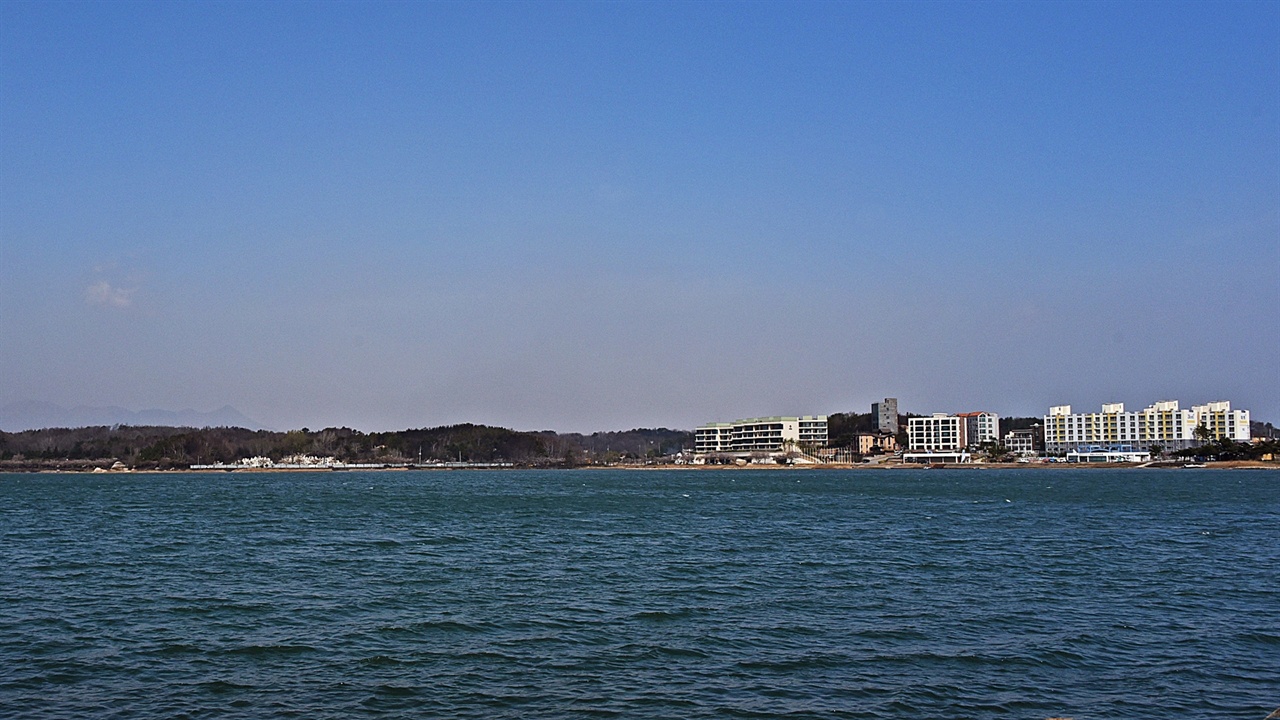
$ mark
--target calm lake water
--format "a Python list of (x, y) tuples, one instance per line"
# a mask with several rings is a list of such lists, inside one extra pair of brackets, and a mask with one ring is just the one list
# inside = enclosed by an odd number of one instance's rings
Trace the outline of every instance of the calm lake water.
[(155, 475), (0, 475), (0, 715), (9, 718), (505, 717), (738, 718), (1234, 718), (1260, 720), (1280, 705), (1280, 472), (1195, 470), (577, 471)]

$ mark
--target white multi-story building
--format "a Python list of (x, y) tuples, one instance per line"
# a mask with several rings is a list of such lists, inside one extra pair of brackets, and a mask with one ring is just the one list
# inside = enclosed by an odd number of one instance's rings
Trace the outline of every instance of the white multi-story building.
[(773, 452), (783, 450), (785, 445), (792, 444), (814, 448), (826, 446), (828, 438), (827, 415), (812, 416), (789, 416), (754, 418), (736, 420), (730, 423), (708, 423), (695, 429), (695, 452), (699, 454), (718, 453), (748, 453), (758, 451)]
[(1178, 401), (1160, 401), (1138, 412), (1125, 412), (1123, 403), (1105, 403), (1099, 413), (1071, 413), (1071, 405), (1053, 406), (1044, 418), (1045, 447), (1048, 452), (1062, 452), (1093, 448), (1146, 450), (1154, 444), (1168, 452), (1199, 446), (1205, 442), (1196, 436), (1196, 428), (1203, 426), (1213, 439), (1225, 437), (1234, 441), (1247, 442), (1250, 438), (1248, 410), (1232, 410), (1226, 400), (1180, 410)]
[(1024, 457), (1036, 455), (1039, 443), (1037, 439), (1037, 428), (1022, 429), (1012, 430), (1004, 436), (1003, 443), (1010, 452)]
[(936, 413), (929, 417), (909, 418), (908, 423), (909, 448), (913, 451), (930, 452), (950, 452), (978, 446), (983, 443), (997, 441), (999, 437), (999, 415), (985, 411), (955, 415)]
[(1193, 406), (1192, 410), (1198, 427), (1204, 427), (1215, 439), (1225, 437), (1238, 442), (1247, 442), (1251, 440), (1250, 417), (1249, 410), (1232, 410), (1229, 401), (1218, 401), (1199, 406)]
[(909, 447), (910, 451), (931, 452), (951, 452), (965, 449), (967, 442), (967, 424), (965, 418), (944, 413), (935, 413), (929, 417), (914, 417), (908, 419), (908, 429)]
[(729, 452), (732, 434), (733, 423), (709, 423), (698, 427), (695, 431), (695, 453), (701, 454)]
[(999, 442), (999, 415), (990, 412), (982, 411), (980, 412), (962, 413), (958, 415), (966, 420), (966, 435), (968, 447), (972, 448), (988, 442)]

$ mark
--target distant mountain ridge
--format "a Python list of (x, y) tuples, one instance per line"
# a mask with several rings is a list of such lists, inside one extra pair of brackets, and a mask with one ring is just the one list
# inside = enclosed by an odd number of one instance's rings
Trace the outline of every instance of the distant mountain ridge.
[(118, 406), (97, 407), (91, 406), (79, 406), (68, 408), (53, 403), (37, 401), (12, 402), (0, 408), (0, 430), (11, 432), (58, 427), (71, 428), (120, 425), (186, 427), (238, 427), (253, 430), (270, 429), (227, 405), (208, 413), (190, 409), (175, 411), (160, 409), (145, 409), (137, 412)]

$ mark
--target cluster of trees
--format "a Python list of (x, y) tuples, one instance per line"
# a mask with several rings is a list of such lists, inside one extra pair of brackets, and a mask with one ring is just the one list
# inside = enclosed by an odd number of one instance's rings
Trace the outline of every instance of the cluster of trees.
[(59, 428), (0, 434), (0, 465), (12, 468), (99, 464), (104, 460), (119, 461), (132, 467), (151, 468), (183, 467), (193, 464), (228, 463), (256, 455), (279, 460), (290, 455), (303, 454), (334, 457), (347, 462), (405, 462), (422, 460), (506, 461), (524, 463), (547, 459), (547, 445), (537, 434), (518, 432), (502, 428), (466, 424), (454, 426), (380, 433), (365, 433), (348, 428), (306, 429), (283, 432), (259, 431), (228, 427), (196, 429), (163, 427), (103, 426), (69, 429)]
[(1001, 463), (1017, 462), (1018, 457), (1014, 452), (1000, 441), (987, 441), (980, 444), (977, 452), (984, 456), (988, 462)]
[(694, 446), (694, 436), (693, 432), (663, 428), (640, 428), (628, 431), (598, 432), (587, 435), (574, 433), (558, 434), (557, 438), (578, 448), (585, 456), (605, 462), (616, 462), (626, 460), (658, 459), (674, 454)]
[(828, 415), (828, 447), (843, 447), (856, 446), (856, 435), (860, 433), (872, 433), (878, 430), (876, 417), (870, 413), (861, 414), (855, 413), (834, 413)]
[[(856, 447), (856, 435), (863, 433), (871, 433), (878, 432), (877, 418), (871, 413), (836, 413), (828, 415), (828, 446), (835, 448)], [(906, 447), (908, 442), (907, 426), (909, 418), (921, 416), (909, 413), (905, 414), (900, 413), (898, 417), (899, 430), (895, 437), (900, 447)]]
[(1005, 437), (1010, 431), (1031, 429), (1042, 425), (1043, 421), (1043, 417), (1019, 417), (1015, 416), (1005, 417), (1001, 416), (999, 420), (999, 433), (1001, 438)]
[(509, 462), (532, 465), (575, 464), (609, 459), (662, 456), (692, 445), (692, 433), (663, 429), (642, 429), (589, 435), (525, 432), (483, 425), (462, 424), (451, 426), (368, 433), (348, 428), (304, 429), (285, 432), (256, 431), (233, 427), (189, 428), (146, 426), (107, 426), (41, 429), (14, 433), (0, 432), (0, 469), (79, 468), (108, 465), (117, 461), (136, 468), (179, 468), (195, 464), (232, 463), (243, 458), (262, 456), (277, 461), (296, 454), (330, 457), (349, 463), (406, 463), (422, 461)]
[(1280, 440), (1269, 439), (1258, 442), (1236, 442), (1225, 436), (1212, 441), (1206, 441), (1203, 445), (1174, 452), (1172, 456), (1188, 459), (1209, 459), (1221, 461), (1250, 460), (1261, 460), (1268, 456), (1272, 458), (1280, 457)]

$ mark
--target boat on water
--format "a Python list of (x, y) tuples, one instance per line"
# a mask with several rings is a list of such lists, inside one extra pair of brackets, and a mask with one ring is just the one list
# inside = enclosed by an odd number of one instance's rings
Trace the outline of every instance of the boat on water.
[(1191, 469), (1198, 468), (1206, 468), (1208, 465), (1201, 463), (1189, 463), (1183, 465), (1183, 468)]

